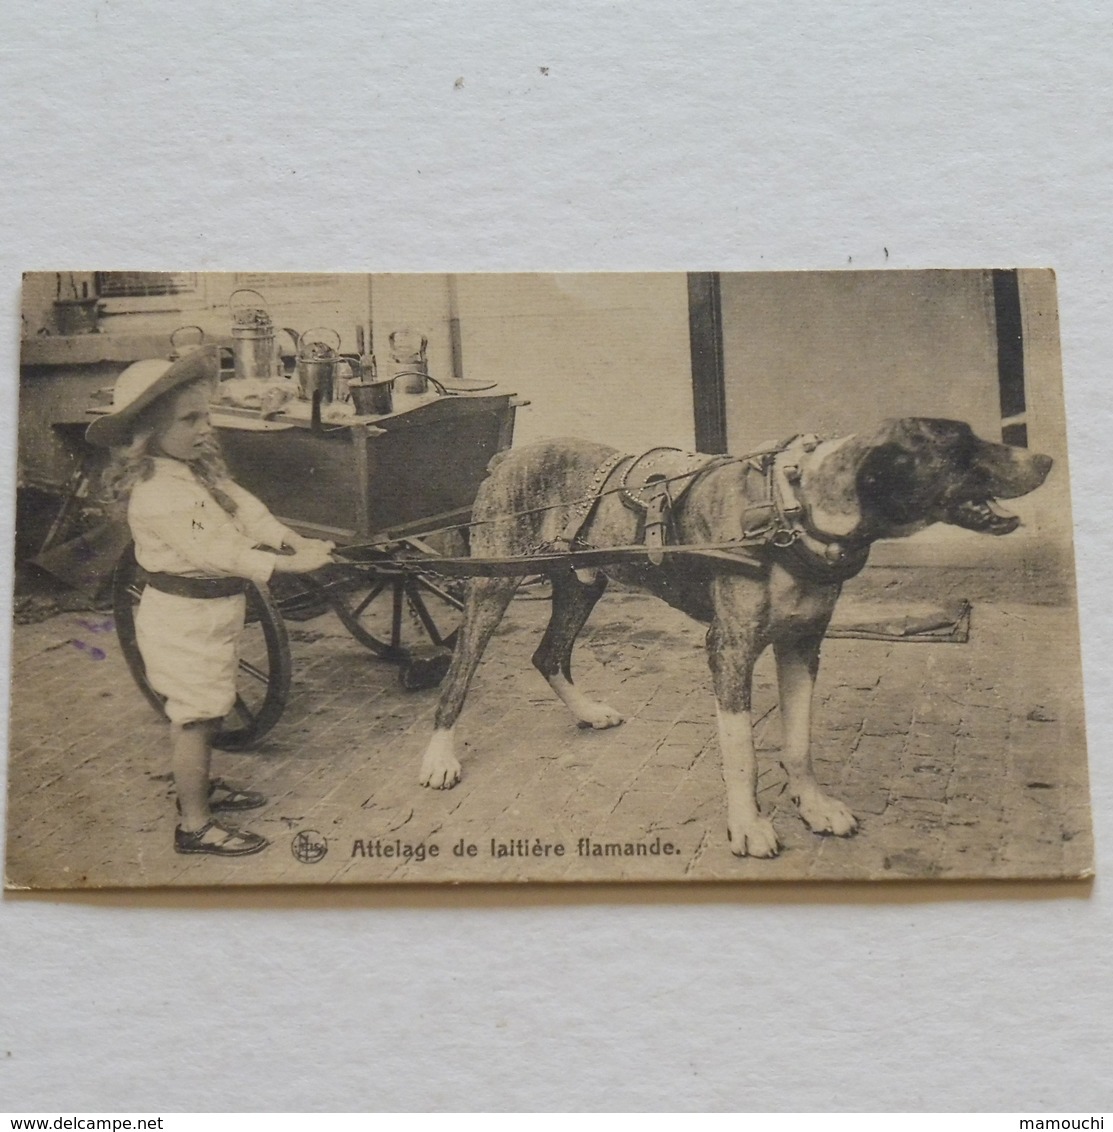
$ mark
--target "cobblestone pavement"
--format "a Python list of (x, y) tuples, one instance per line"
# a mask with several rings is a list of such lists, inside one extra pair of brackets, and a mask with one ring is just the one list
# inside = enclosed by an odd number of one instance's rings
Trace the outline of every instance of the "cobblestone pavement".
[[(166, 756), (167, 731), (132, 685), (105, 615), (65, 614), (14, 630), (7, 877), (15, 885), (92, 886), (503, 880), (1056, 877), (1087, 870), (1092, 853), (1075, 616), (1070, 606), (1001, 601), (976, 603), (967, 645), (828, 640), (817, 691), (814, 751), (819, 780), (858, 814), (862, 830), (852, 839), (819, 838), (808, 831), (785, 796), (771, 656), (762, 658), (756, 677), (761, 806), (772, 818), (785, 849), (775, 861), (735, 859), (727, 849), (724, 799), (702, 628), (645, 596), (618, 592), (599, 604), (577, 650), (576, 681), (626, 714), (624, 726), (601, 732), (579, 730), (527, 662), (549, 609), (543, 600), (517, 600), (487, 652), (459, 729), (465, 778), (452, 792), (425, 791), (416, 783), (418, 762), (430, 730), (436, 692), (404, 692), (391, 665), (377, 661), (351, 639), (331, 614), (290, 626), (295, 682), (286, 715), (253, 753), (217, 754), (215, 772), (265, 792), (271, 801), (241, 822), (274, 842), (262, 855), (236, 860), (178, 856), (172, 851), (173, 801)], [(328, 854), (310, 865), (290, 851), (296, 834), (310, 829), (327, 838)], [(593, 856), (592, 846), (611, 843), (630, 855)]]

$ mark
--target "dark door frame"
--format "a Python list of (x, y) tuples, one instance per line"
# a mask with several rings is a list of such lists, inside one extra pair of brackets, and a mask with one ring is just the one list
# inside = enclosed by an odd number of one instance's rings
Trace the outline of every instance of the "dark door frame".
[(716, 272), (688, 273), (689, 320), (695, 435), (697, 451), (722, 454), (727, 451), (726, 401), (721, 304), (720, 275)]
[(1002, 439), (1009, 444), (1027, 448), (1025, 368), (1023, 330), (1023, 314), (1017, 270), (994, 269), (992, 273), (996, 326), (1000, 407), (1002, 422)]

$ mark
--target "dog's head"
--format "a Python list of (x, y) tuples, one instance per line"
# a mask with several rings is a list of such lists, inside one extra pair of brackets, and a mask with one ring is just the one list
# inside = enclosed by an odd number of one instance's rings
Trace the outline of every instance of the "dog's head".
[(935, 522), (945, 522), (985, 534), (1002, 535), (1015, 531), (1021, 520), (998, 505), (997, 500), (1022, 496), (1042, 485), (1053, 463), (1050, 457), (1023, 449), (981, 440), (964, 422), (926, 418), (904, 418), (884, 422), (866, 445), (856, 473), (857, 497), (865, 527), (884, 537), (907, 534)]

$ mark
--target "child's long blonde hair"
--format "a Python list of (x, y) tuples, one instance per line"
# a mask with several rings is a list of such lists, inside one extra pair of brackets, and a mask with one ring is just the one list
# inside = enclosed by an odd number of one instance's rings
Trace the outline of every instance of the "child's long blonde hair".
[[(163, 418), (169, 406), (171, 395), (191, 387), (186, 384), (161, 397), (141, 413), (133, 424), (131, 441), (126, 445), (112, 448), (110, 460), (101, 477), (102, 495), (107, 503), (120, 509), (125, 508), (135, 485), (151, 478), (155, 470), (153, 443), (157, 438)], [(202, 444), (198, 455), (186, 463), (198, 480), (228, 514), (236, 514), (236, 503), (223, 488), (231, 478), (215, 435), (211, 435)]]

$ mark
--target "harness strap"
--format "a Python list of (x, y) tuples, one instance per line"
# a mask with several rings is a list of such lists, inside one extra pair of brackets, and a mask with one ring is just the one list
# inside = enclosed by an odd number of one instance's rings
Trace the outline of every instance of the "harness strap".
[(665, 543), (667, 519), (672, 503), (666, 478), (659, 475), (650, 477), (646, 480), (645, 489), (648, 494), (644, 527), (644, 538), (650, 563), (656, 566), (661, 565), (664, 560), (662, 549)]
[[(647, 549), (643, 543), (614, 547), (574, 549), (566, 551), (544, 550), (533, 554), (499, 557), (448, 557), (408, 558), (396, 560), (391, 566), (403, 572), (428, 573), (462, 577), (479, 576), (505, 576), (520, 577), (547, 572), (554, 569), (574, 569), (598, 566), (629, 560), (645, 562)], [(769, 563), (767, 556), (758, 554), (740, 542), (669, 545), (659, 548), (660, 556), (681, 555), (696, 558), (707, 558), (743, 572), (760, 575), (768, 571)], [(764, 543), (756, 549), (764, 549)]]
[(603, 486), (616, 467), (625, 460), (631, 458), (626, 454), (617, 451), (596, 468), (586, 491), (571, 512), (562, 532), (551, 544), (555, 551), (568, 551), (591, 516), (599, 502)]

